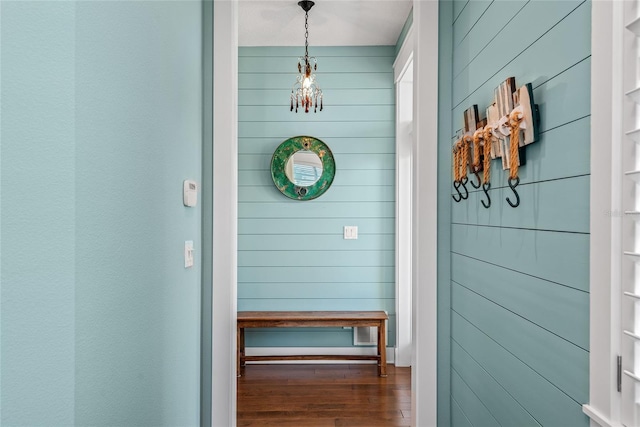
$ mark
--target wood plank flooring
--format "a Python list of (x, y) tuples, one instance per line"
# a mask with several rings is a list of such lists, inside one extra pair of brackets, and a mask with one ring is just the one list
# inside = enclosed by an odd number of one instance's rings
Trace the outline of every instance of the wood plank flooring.
[(410, 368), (398, 368), (388, 364), (388, 376), (384, 378), (377, 377), (377, 366), (373, 364), (332, 364), (328, 365), (276, 364), (251, 364), (246, 366), (245, 374), (238, 379), (237, 422), (238, 427), (276, 426), (283, 427), (353, 427), (410, 426), (411, 416), (411, 379)]

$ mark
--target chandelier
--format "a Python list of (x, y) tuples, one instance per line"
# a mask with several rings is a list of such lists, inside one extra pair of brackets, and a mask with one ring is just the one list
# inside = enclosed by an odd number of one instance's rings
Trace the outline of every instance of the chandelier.
[(307, 114), (312, 107), (316, 113), (319, 105), (321, 112), (323, 108), (323, 96), (322, 91), (316, 83), (316, 77), (312, 70), (311, 62), (313, 62), (313, 71), (317, 70), (317, 61), (315, 57), (309, 57), (308, 52), (308, 12), (315, 3), (312, 1), (304, 0), (297, 3), (305, 12), (305, 52), (304, 57), (298, 57), (298, 75), (291, 93), (291, 111), (293, 111), (295, 101), (295, 111), (297, 114), (299, 105), (301, 105)]

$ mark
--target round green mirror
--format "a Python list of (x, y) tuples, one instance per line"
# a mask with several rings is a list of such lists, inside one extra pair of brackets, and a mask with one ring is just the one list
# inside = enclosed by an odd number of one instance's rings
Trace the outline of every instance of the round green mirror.
[(279, 145), (273, 155), (271, 163), (271, 171), (274, 184), (287, 197), (298, 200), (309, 200), (317, 198), (329, 188), (333, 181), (335, 173), (335, 162), (332, 152), (325, 143), (316, 138), (308, 136), (298, 136), (288, 139)]

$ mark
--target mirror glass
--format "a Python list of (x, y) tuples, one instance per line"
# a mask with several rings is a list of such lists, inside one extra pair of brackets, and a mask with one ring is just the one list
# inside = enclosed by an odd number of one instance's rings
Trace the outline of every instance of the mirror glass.
[(285, 172), (288, 179), (297, 186), (306, 187), (313, 185), (319, 180), (323, 172), (323, 165), (322, 160), (315, 152), (308, 150), (299, 150), (289, 157), (285, 167)]

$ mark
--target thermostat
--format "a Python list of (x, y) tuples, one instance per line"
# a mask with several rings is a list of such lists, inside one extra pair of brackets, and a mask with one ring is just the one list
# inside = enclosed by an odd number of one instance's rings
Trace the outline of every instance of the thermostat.
[(184, 205), (188, 207), (192, 207), (196, 206), (197, 202), (197, 183), (193, 180), (185, 180), (183, 184), (183, 201)]

